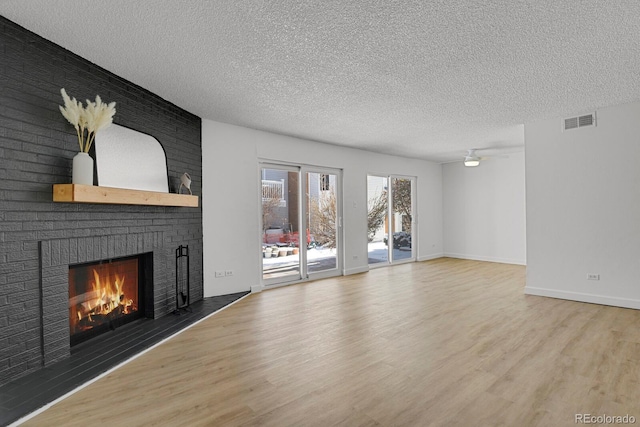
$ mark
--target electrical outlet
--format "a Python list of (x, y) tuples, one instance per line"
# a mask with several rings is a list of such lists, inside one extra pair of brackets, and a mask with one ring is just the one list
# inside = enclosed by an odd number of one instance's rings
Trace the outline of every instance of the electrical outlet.
[(225, 276), (233, 276), (233, 271), (231, 270), (226, 270), (225, 272)]
[(598, 274), (588, 274), (587, 276), (587, 280), (600, 280), (600, 275)]
[(217, 271), (216, 270), (215, 275), (216, 278), (225, 277), (225, 272), (223, 271)]

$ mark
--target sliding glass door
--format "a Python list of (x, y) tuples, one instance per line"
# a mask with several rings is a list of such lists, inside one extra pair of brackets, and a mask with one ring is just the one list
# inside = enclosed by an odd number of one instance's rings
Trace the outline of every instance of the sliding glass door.
[(263, 280), (286, 281), (299, 280), (301, 276), (300, 232), (300, 188), (299, 181), (300, 173), (299, 168), (295, 168), (283, 166), (261, 167), (262, 209), (262, 262)]
[(261, 166), (262, 206), (262, 276), (264, 285), (282, 284), (288, 282), (338, 275), (341, 271), (341, 214), (340, 171), (306, 166), (288, 166), (264, 164)]
[(412, 244), (413, 238), (413, 208), (412, 191), (414, 179), (410, 178), (391, 177), (391, 194), (390, 198), (391, 202), (390, 216), (391, 220), (391, 232), (388, 241), (391, 251), (391, 262), (395, 262), (403, 260), (411, 260), (415, 258)]
[(306, 266), (309, 277), (316, 277), (333, 272), (337, 275), (338, 261), (338, 252), (340, 248), (339, 230), (340, 226), (338, 187), (339, 173), (326, 171), (320, 172), (309, 171), (305, 172), (307, 189), (306, 198), (306, 222), (309, 233), (309, 240), (306, 253)]
[(368, 211), (367, 223), (368, 229), (368, 259), (371, 266), (415, 260), (415, 252), (413, 243), (415, 230), (414, 221), (414, 198), (415, 178), (411, 177), (369, 175), (367, 179)]
[(373, 176), (369, 175), (367, 178), (368, 206), (368, 216), (367, 220), (368, 232), (368, 264), (388, 263), (389, 259), (389, 251), (387, 246), (388, 226), (388, 194), (389, 190), (388, 185), (388, 177), (380, 176)]

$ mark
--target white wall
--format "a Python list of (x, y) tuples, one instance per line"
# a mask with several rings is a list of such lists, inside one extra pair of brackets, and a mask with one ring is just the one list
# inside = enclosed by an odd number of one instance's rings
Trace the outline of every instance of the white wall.
[(494, 157), (481, 162), (478, 167), (465, 167), (462, 161), (443, 165), (443, 206), (444, 250), (445, 256), (468, 259), (526, 265), (525, 187), (525, 170), (524, 152), (508, 154), (508, 158)]
[[(640, 169), (637, 164), (640, 157), (640, 103), (634, 103), (597, 110), (597, 126), (561, 132), (560, 118), (525, 125), (527, 204), (527, 280), (526, 293), (640, 309)], [(600, 274), (600, 281), (587, 280), (587, 274)]]
[[(366, 177), (368, 173), (409, 175), (417, 177), (417, 217), (418, 237), (415, 243), (419, 261), (442, 256), (442, 170), (440, 165), (426, 161), (384, 155), (309, 141), (207, 120), (203, 120), (202, 129), (203, 172), (204, 294), (210, 296), (245, 291), (260, 284), (260, 247), (259, 210), (260, 190), (259, 159), (265, 159), (322, 166), (343, 169), (343, 223), (345, 232), (344, 247), (345, 259), (344, 264), (345, 274), (368, 271), (366, 230), (367, 202)], [(215, 270), (234, 270), (233, 277), (215, 278)]]

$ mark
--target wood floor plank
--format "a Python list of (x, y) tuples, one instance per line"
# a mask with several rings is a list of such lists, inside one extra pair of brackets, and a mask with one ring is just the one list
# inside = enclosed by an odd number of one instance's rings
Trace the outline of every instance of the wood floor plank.
[(525, 267), (446, 258), (373, 270), (367, 273), (278, 288), (252, 295), (168, 341), (57, 404), (24, 424), (30, 426), (86, 425), (90, 420), (108, 420), (111, 425), (364, 426), (575, 425), (575, 413), (633, 415), (640, 421), (640, 311), (524, 295)]

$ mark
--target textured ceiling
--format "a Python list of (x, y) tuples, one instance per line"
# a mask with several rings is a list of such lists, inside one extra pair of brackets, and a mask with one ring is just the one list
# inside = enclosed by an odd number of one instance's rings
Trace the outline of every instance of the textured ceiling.
[(325, 142), (438, 161), (460, 159), (469, 148), (522, 147), (524, 123), (549, 118), (567, 116), (640, 99), (640, 2), (627, 0), (560, 2), (556, 0), (373, 1), (315, 0), (298, 1), (56, 0), (1, 0), (1, 15), (204, 118)]

